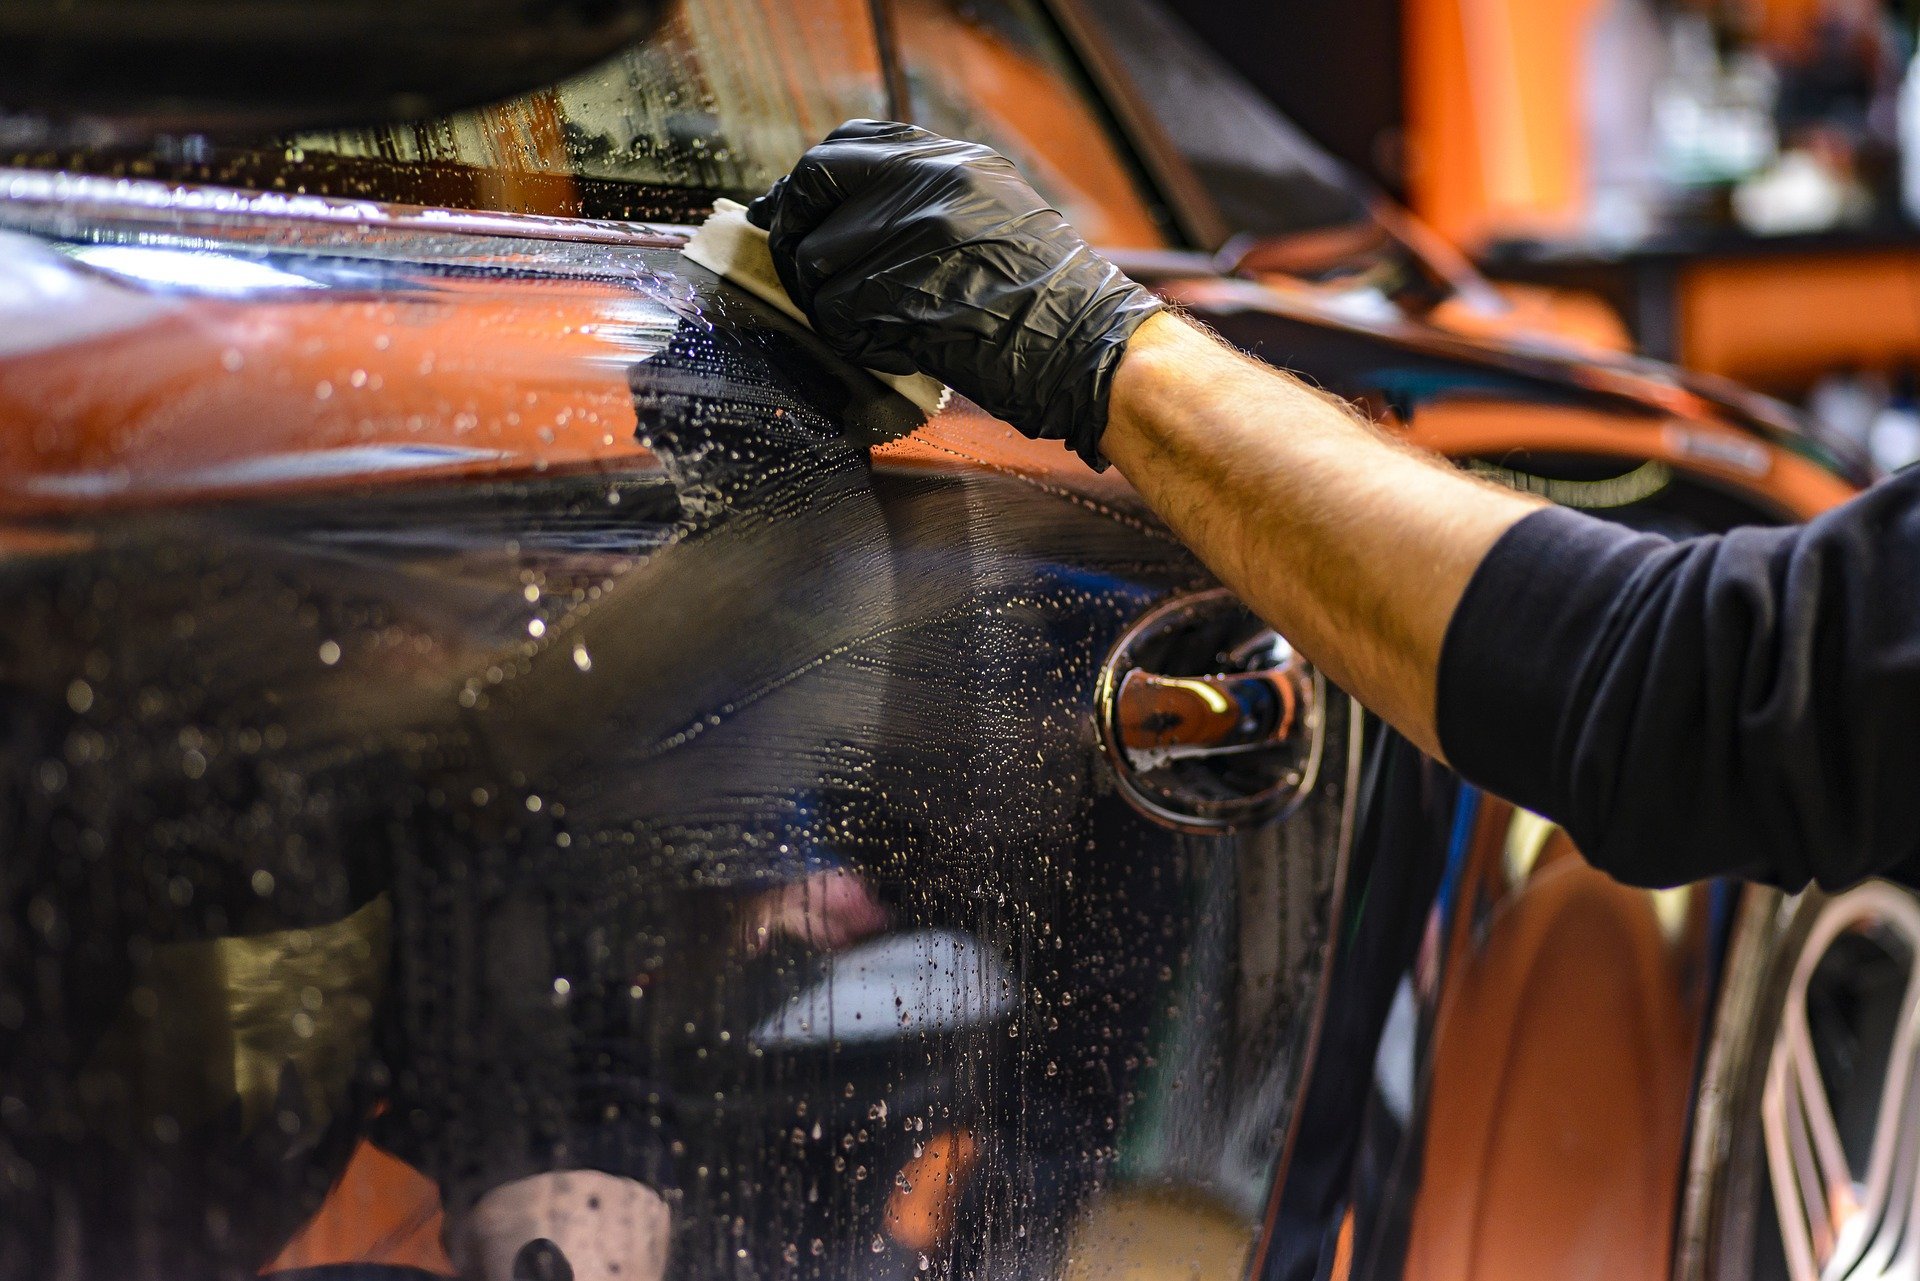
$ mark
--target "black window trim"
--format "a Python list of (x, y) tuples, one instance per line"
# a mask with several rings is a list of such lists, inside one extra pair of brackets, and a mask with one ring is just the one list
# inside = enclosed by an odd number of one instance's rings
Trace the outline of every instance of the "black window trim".
[[(1207, 191), (1156, 120), (1152, 110), (1084, 12), (1084, 0), (1037, 0), (1037, 8), (1059, 38), (1060, 47), (1093, 93), (1093, 104), (1122, 158), (1143, 185), (1142, 194), (1165, 215), (1179, 248), (1214, 252), (1229, 239), (1230, 230)], [(898, 119), (912, 122), (893, 0), (871, 0), (874, 32), (878, 38), (888, 97)]]
[(1064, 44), (1098, 97), (1118, 143), (1129, 151), (1129, 159), (1150, 184), (1187, 248), (1213, 253), (1227, 242), (1233, 232), (1209, 192), (1160, 124), (1156, 112), (1108, 46), (1087, 9), (1099, 0), (1038, 0), (1062, 36)]

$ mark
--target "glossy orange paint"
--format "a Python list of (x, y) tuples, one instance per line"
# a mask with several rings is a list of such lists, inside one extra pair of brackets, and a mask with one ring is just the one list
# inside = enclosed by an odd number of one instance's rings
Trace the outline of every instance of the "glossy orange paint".
[[(1599, 297), (1574, 291), (1503, 283), (1493, 286), (1493, 296), (1483, 298), (1454, 293), (1423, 317), (1437, 329), (1466, 338), (1495, 342), (1552, 340), (1571, 350), (1602, 356), (1628, 354), (1633, 350), (1632, 338), (1617, 313)], [(1282, 273), (1261, 271), (1256, 277), (1262, 285), (1289, 293), (1334, 295), (1351, 286), (1344, 282), (1336, 287), (1317, 287)], [(1296, 257), (1307, 260), (1312, 251), (1302, 246)]]
[(630, 292), (589, 282), (450, 280), (417, 295), (295, 297), (268, 302), (178, 297), (132, 325), (0, 361), (0, 514), (54, 514), (95, 508), (294, 492), (381, 479), (522, 474), (644, 464), (651, 456), (634, 440), (635, 418), (624, 370), (658, 345), (623, 316), (636, 304)]
[(1556, 339), (1575, 349), (1599, 355), (1631, 353), (1634, 341), (1616, 311), (1598, 297), (1573, 291), (1502, 283), (1497, 286), (1504, 308), (1490, 313), (1457, 297), (1442, 303), (1428, 317), (1432, 323), (1453, 333), (1497, 341)]
[(1029, 440), (1007, 424), (957, 396), (947, 409), (919, 431), (875, 447), (872, 454), (876, 467), (969, 473), (983, 471), (1016, 477), (1054, 492), (1070, 501), (1106, 503), (1117, 513), (1145, 513), (1144, 505), (1134, 490), (1116, 470), (1091, 475), (1082, 462), (1057, 442)]

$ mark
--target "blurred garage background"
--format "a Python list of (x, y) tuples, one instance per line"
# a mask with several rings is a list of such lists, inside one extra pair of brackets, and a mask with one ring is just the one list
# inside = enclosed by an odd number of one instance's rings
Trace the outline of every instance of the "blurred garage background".
[[(1187, 0), (1182, 14), (1215, 48), (1322, 144), (1401, 199), (1497, 280), (1547, 290), (1590, 338), (1629, 341), (1642, 353), (1736, 380), (1803, 406), (1831, 441), (1869, 452), (1880, 472), (1920, 458), (1920, 83), (1913, 77), (1917, 7), (1883, 0), (1359, 0), (1332, 6), (1305, 0)], [(1606, 312), (1588, 312), (1561, 290), (1604, 301)]]

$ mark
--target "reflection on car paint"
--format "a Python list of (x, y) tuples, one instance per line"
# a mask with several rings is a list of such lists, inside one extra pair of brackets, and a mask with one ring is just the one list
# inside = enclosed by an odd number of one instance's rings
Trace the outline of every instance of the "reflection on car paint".
[(256, 261), (221, 253), (124, 245), (78, 245), (68, 250), (69, 256), (107, 274), (163, 289), (171, 287), (197, 293), (250, 296), (276, 290), (321, 288), (321, 282)]
[[(94, 241), (64, 255), (27, 245), (12, 259), (30, 264), (37, 285), (7, 310), (11, 355), (0, 352), (0, 408), (35, 430), (7, 437), (9, 505), (27, 511), (87, 498), (132, 502), (276, 492), (297, 481), (344, 483), (382, 473), (505, 475), (644, 464), (627, 376), (696, 311), (649, 272), (662, 255), (628, 254), (618, 267), (622, 285), (582, 278), (530, 279), (510, 262), (492, 269), (432, 263), (433, 242), (421, 243), (411, 264), (350, 259), (329, 249), (261, 258), (243, 251), (175, 250)], [(139, 253), (147, 277), (99, 273), (71, 263), (121, 249)], [(35, 333), (59, 332), (81, 305), (99, 320), (64, 344), (24, 346)], [(218, 264), (219, 289), (203, 289), (208, 263)], [(156, 259), (168, 262), (164, 285), (151, 281)], [(278, 285), (283, 277), (304, 282), (291, 296)]]
[(889, 1039), (905, 1031), (940, 1034), (991, 1023), (1013, 1011), (1018, 983), (989, 948), (967, 935), (939, 929), (886, 937), (837, 954), (818, 980), (795, 994), (749, 1034), (752, 1043), (766, 1049), (793, 1049)]
[[(221, 297), (118, 272), (116, 295), (164, 298), (166, 320), (68, 340), (0, 370), (8, 421), (59, 428), (59, 449), (21, 429), (6, 519), (8, 755), (6, 900), (25, 928), (0, 934), (5, 1220), (8, 1275), (217, 1276), (363, 1261), (446, 1272), (493, 1249), (484, 1227), (522, 1194), (552, 1205), (662, 1205), (676, 1276), (1055, 1272), (1146, 1221), (1238, 1224), (1204, 1248), (1244, 1252), (1267, 1193), (1316, 999), (1347, 796), (1347, 707), (1328, 726), (1332, 777), (1285, 827), (1205, 840), (1165, 832), (1112, 793), (1090, 720), (1094, 674), (1124, 628), (1158, 599), (1206, 585), (1205, 575), (1112, 479), (1079, 475), (965, 410), (931, 428), (788, 323), (653, 247), (611, 251), (593, 280), (560, 253), (558, 275), (389, 233), (372, 256), (285, 228), (265, 257), (239, 244), (192, 246), (319, 282)], [(81, 245), (131, 242), (138, 216), (91, 224)], [(73, 540), (35, 552), (24, 534), (53, 530)]]

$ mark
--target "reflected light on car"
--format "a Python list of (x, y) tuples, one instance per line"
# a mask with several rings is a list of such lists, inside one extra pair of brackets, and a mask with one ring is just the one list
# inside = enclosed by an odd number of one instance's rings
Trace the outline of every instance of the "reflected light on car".
[(119, 245), (86, 245), (68, 250), (72, 257), (96, 269), (148, 285), (235, 296), (270, 290), (324, 288), (319, 282), (262, 263), (211, 252)]

